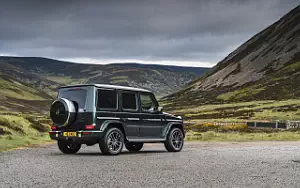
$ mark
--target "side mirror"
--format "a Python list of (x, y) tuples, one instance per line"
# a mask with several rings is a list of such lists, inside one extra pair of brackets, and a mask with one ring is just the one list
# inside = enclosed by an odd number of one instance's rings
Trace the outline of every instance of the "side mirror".
[(159, 106), (157, 109), (158, 112), (162, 112), (163, 111), (163, 107)]

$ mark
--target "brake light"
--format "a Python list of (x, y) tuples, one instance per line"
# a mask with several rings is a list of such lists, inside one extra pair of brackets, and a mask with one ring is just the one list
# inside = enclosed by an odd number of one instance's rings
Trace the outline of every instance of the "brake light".
[(51, 130), (56, 130), (56, 126), (51, 126)]
[(88, 130), (94, 129), (94, 125), (85, 125), (85, 129)]

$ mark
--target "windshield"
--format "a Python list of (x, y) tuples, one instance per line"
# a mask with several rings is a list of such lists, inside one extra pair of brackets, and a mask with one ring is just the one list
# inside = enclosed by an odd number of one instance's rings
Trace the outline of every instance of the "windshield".
[(65, 98), (72, 101), (77, 103), (80, 110), (85, 108), (87, 92), (85, 89), (78, 88), (74, 89), (75, 88), (71, 88), (69, 89), (60, 90), (58, 94), (58, 97), (63, 98)]

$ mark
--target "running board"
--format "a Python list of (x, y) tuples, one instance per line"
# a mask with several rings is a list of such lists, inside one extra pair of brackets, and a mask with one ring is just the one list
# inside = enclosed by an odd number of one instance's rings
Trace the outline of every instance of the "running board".
[(165, 138), (132, 138), (127, 140), (130, 142), (141, 142), (145, 143), (158, 142), (162, 142), (166, 140)]

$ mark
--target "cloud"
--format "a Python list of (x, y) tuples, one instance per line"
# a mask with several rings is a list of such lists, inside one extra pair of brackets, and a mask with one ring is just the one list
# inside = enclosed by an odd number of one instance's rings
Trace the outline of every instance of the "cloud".
[(2, 0), (0, 8), (0, 54), (15, 54), (19, 56), (38, 56), (72, 60), (89, 60), (93, 62), (104, 63), (116, 61), (123, 62), (133, 61), (152, 63), (178, 64), (183, 61), (185, 65), (202, 66), (212, 66), (253, 35), (271, 24), (297, 5), (297, 0), (266, 0), (262, 1), (254, 0), (241, 1), (235, 0), (204, 0), (198, 1), (160, 0), (96, 1), (82, 1), (76, 0), (60, 1), (56, 0), (48, 1), (31, 0), (23, 1), (12, 0), (8, 1)]

